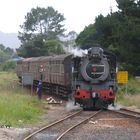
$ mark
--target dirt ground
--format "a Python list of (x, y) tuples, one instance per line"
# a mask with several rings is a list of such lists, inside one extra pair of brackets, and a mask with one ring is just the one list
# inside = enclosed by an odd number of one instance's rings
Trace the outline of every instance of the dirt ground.
[(43, 126), (47, 125), (52, 122), (64, 117), (80, 109), (80, 107), (76, 106), (76, 108), (73, 104), (73, 102), (68, 102), (63, 100), (63, 101), (59, 99), (55, 99), (56, 103), (49, 104), (45, 103), (48, 101), (44, 100), (43, 99), (44, 105), (44, 109), (48, 110), (46, 111), (48, 112), (43, 115), (44, 116), (40, 116), (40, 120), (39, 123), (35, 124), (29, 124), (21, 128), (13, 128), (15, 127), (5, 128), (7, 127), (0, 128), (0, 140), (21, 140), (31, 133), (37, 130)]

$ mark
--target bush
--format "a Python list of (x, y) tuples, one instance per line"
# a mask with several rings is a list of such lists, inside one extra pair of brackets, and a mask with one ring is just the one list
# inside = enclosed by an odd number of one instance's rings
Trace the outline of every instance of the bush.
[(14, 70), (16, 66), (16, 62), (14, 61), (6, 61), (1, 67), (2, 72), (3, 71), (7, 71)]
[[(127, 93), (132, 95), (136, 94), (140, 94), (140, 89), (139, 85), (140, 83), (136, 78), (132, 77), (130, 77), (127, 85)], [(124, 94), (126, 91), (126, 85), (119, 85), (118, 87), (118, 91), (120, 94)]]

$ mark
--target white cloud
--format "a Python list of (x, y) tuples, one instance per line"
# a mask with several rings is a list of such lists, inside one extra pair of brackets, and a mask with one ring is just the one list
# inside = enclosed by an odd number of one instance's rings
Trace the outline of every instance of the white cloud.
[(115, 0), (0, 0), (0, 16), (1, 20), (0, 25), (0, 31), (7, 32), (18, 32), (20, 28), (19, 29), (19, 25), (23, 24), (25, 15), (26, 15), (28, 11), (29, 13), (32, 7), (36, 8), (37, 6), (41, 7), (45, 7), (52, 6), (54, 9), (63, 14), (66, 19), (65, 24), (66, 25), (65, 28), (69, 30), (68, 31), (74, 30), (77, 32), (79, 32), (83, 30), (85, 26), (87, 26), (92, 23), (94, 23), (94, 21), (95, 17), (99, 15), (100, 13), (104, 15), (108, 15), (106, 14), (110, 12), (110, 6), (112, 6), (114, 11), (116, 10), (116, 5)]

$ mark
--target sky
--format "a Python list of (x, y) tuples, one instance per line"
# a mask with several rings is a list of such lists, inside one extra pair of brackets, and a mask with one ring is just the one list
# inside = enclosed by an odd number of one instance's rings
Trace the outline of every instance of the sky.
[(115, 0), (0, 0), (0, 19), (1, 17), (0, 24), (0, 30), (1, 32), (10, 33), (19, 33), (17, 32), (21, 30), (20, 29), (19, 25), (22, 25), (25, 20), (25, 16), (26, 16), (28, 12), (30, 12), (32, 8), (41, 7), (48, 8), (46, 7), (51, 6), (60, 13), (64, 15), (65, 19), (66, 19), (64, 23), (65, 24), (65, 28), (67, 32), (71, 31), (75, 31), (78, 33), (80, 32), (87, 26), (94, 23), (96, 17), (100, 14), (104, 15), (105, 17), (109, 12), (110, 14), (110, 7), (112, 7), (113, 12), (117, 10), (117, 5)]

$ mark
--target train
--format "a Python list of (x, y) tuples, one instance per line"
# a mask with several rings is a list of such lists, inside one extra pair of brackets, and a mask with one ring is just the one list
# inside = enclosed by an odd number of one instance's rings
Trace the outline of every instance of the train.
[(78, 104), (84, 109), (106, 109), (110, 104), (114, 105), (115, 100), (117, 92), (117, 81), (116, 77), (117, 71), (117, 63), (116, 56), (111, 52), (101, 47), (96, 47), (96, 46), (88, 49), (87, 53), (80, 56), (76, 56), (72, 54), (66, 54), (50, 56), (44, 56), (38, 57), (26, 58), (17, 62), (16, 72), (19, 79), (22, 81), (22, 77), (24, 73), (32, 73), (33, 77), (34, 84), (37, 84), (40, 79), (43, 83), (43, 86), (46, 92), (53, 95), (59, 95), (66, 98), (72, 97), (74, 100), (74, 105)]

